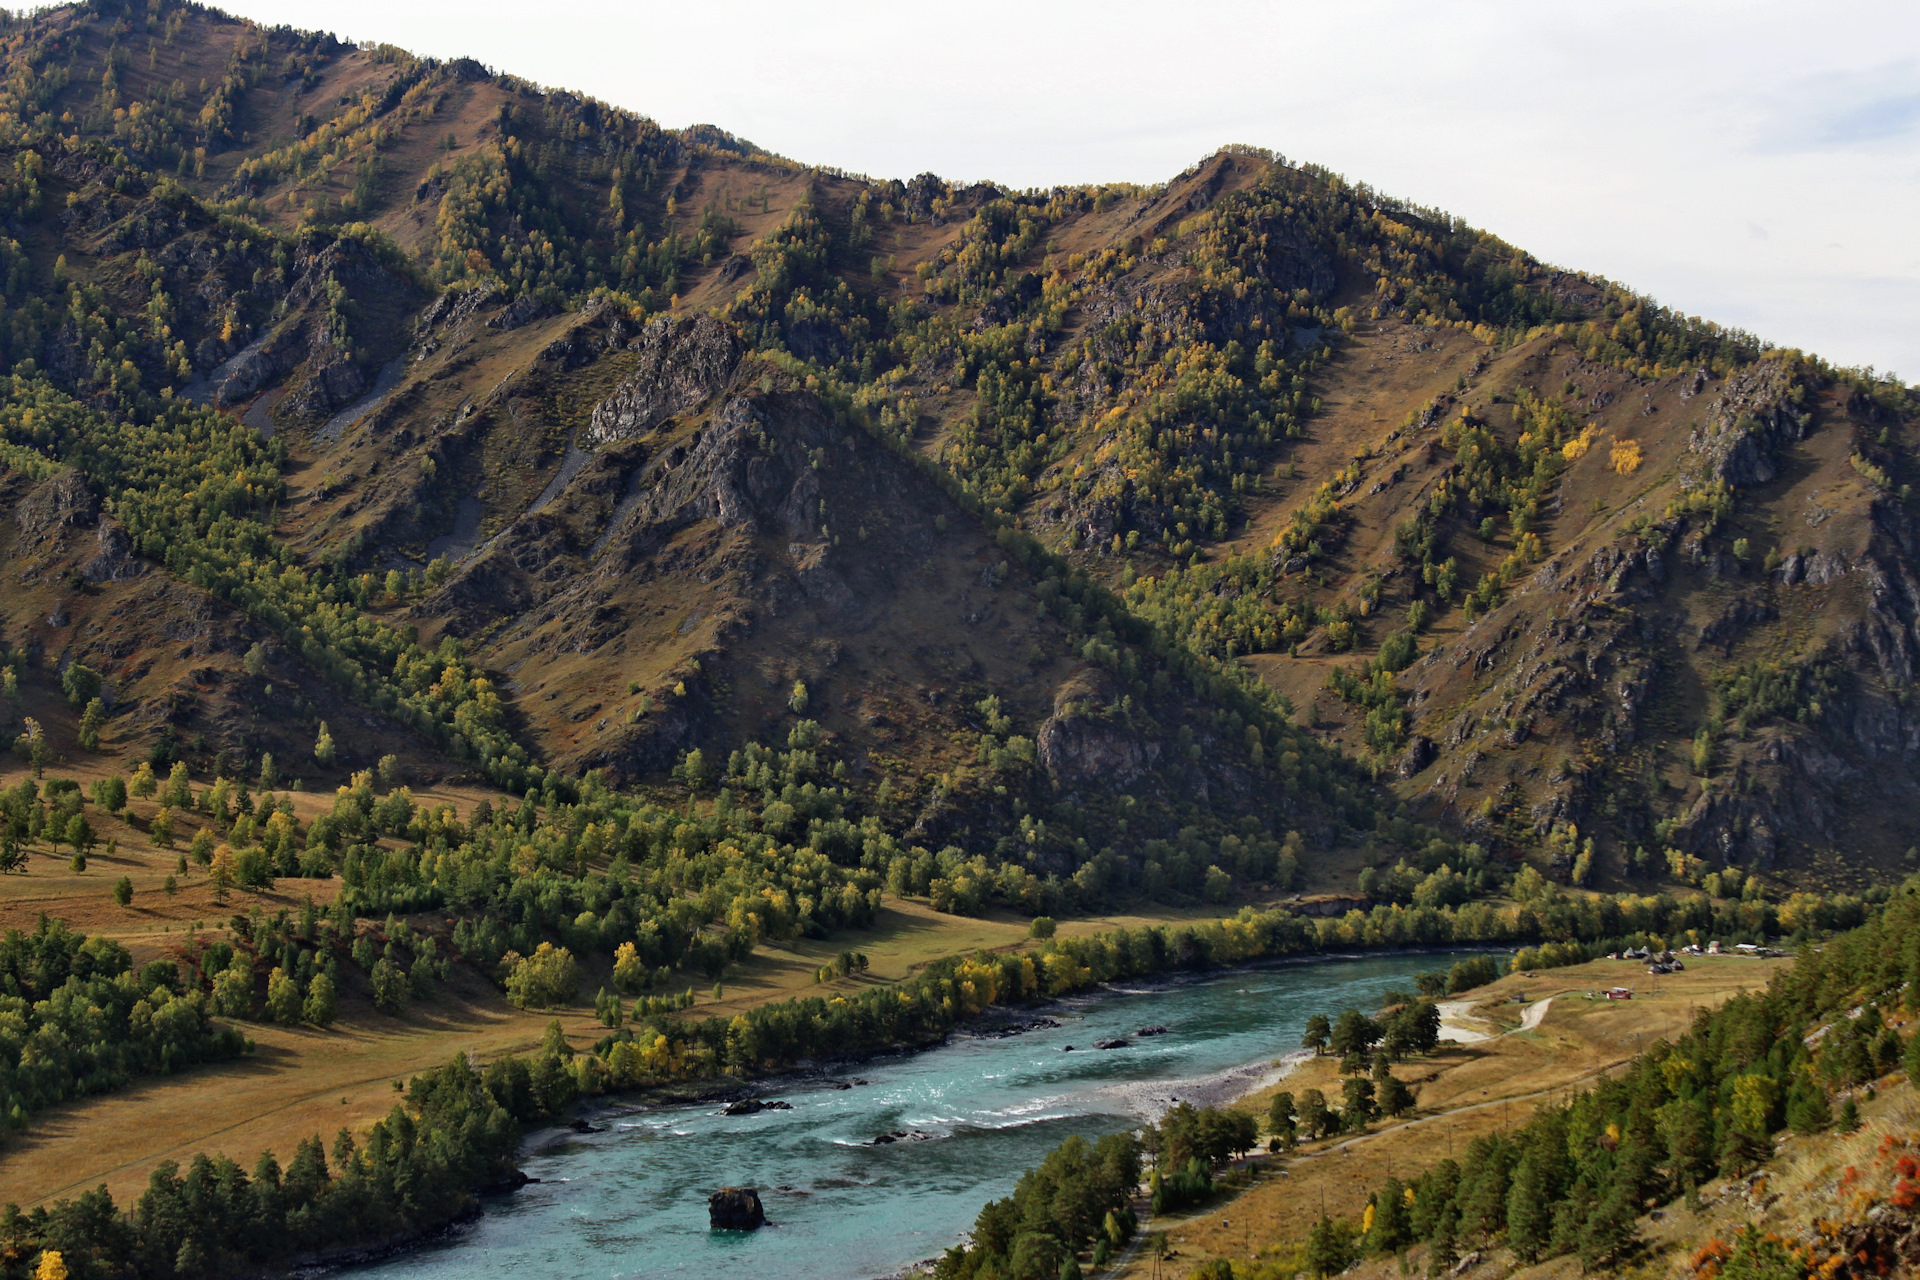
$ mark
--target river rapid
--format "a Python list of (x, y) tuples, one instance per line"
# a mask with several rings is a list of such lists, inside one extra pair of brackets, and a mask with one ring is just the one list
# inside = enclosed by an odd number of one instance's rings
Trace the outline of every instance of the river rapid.
[[(821, 1079), (770, 1085), (760, 1092), (793, 1108), (726, 1118), (714, 1104), (606, 1112), (593, 1118), (603, 1133), (535, 1133), (520, 1165), (540, 1183), (487, 1201), (483, 1216), (445, 1241), (343, 1273), (359, 1280), (488, 1280), (505, 1276), (565, 1280), (695, 1276), (727, 1280), (872, 1280), (943, 1252), (967, 1230), (984, 1202), (1008, 1194), (1020, 1175), (1071, 1133), (1091, 1137), (1136, 1127), (1177, 1100), (1220, 1102), (1280, 1073), (1284, 1056), (1297, 1052), (1307, 1017), (1352, 1006), (1371, 1010), (1387, 988), (1409, 988), (1413, 973), (1452, 964), (1454, 954), (1428, 952), (1299, 960), (1165, 984), (1107, 988), (1013, 1020), (1058, 1023), (1010, 1036), (956, 1035), (932, 1051), (867, 1061)], [(705, 1198), (722, 1184), (758, 1187), (771, 1225), (753, 1233), (709, 1231)], [(1121, 1037), (1128, 1047), (1096, 1051), (1095, 1040)], [(1134, 1034), (1161, 1025), (1165, 1034)]]

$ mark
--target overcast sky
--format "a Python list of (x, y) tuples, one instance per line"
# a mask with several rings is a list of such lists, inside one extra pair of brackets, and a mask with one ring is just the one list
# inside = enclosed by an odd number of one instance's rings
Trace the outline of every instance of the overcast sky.
[(710, 122), (792, 158), (893, 178), (925, 171), (1022, 187), (1107, 180), (1162, 181), (1226, 142), (1255, 143), (1464, 217), (1551, 262), (1601, 273), (1675, 306), (1835, 360), (1920, 379), (1920, 5), (1911, 0), (1710, 3), (1360, 2), (1014, 3), (992, 0), (936, 7), (848, 0), (686, 4), (408, 0), (225, 0), (229, 11), (441, 56), (465, 55), (547, 85), (573, 88), (674, 126)]

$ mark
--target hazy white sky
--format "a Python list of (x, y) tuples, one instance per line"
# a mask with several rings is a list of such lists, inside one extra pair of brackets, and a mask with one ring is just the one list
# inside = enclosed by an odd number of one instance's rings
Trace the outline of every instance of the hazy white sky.
[(940, 7), (858, 0), (686, 4), (413, 0), (224, 0), (229, 11), (441, 56), (465, 55), (545, 84), (576, 89), (675, 126), (707, 121), (794, 158), (887, 177), (924, 172), (1024, 187), (1101, 180), (1162, 181), (1227, 141), (1262, 145), (1464, 217), (1549, 261), (1605, 274), (1682, 310), (1753, 330), (1768, 340), (1920, 380), (1920, 5), (1911, 0), (1708, 3), (1373, 0), (1014, 3), (990, 0)]

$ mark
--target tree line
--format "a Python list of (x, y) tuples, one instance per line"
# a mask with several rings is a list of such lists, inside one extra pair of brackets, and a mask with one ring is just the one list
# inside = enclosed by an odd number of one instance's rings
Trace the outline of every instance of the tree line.
[[(1476, 1138), (1462, 1161), (1442, 1160), (1413, 1179), (1386, 1181), (1371, 1195), (1361, 1224), (1324, 1220), (1308, 1250), (1317, 1274), (1334, 1274), (1362, 1253), (1392, 1253), (1422, 1241), (1429, 1246), (1429, 1274), (1441, 1274), (1466, 1249), (1504, 1243), (1523, 1264), (1570, 1254), (1590, 1269), (1631, 1259), (1638, 1245), (1640, 1215), (1690, 1193), (1716, 1177), (1744, 1174), (1767, 1160), (1782, 1130), (1808, 1134), (1857, 1124), (1854, 1099), (1834, 1097), (1902, 1068), (1920, 1075), (1920, 1038), (1899, 1032), (1920, 997), (1920, 893), (1910, 884), (1863, 925), (1800, 952), (1793, 966), (1777, 972), (1764, 992), (1737, 995), (1715, 1010), (1701, 1012), (1687, 1032), (1636, 1057), (1625, 1071), (1564, 1103), (1545, 1106), (1524, 1126)], [(1811, 1265), (1755, 1229), (1718, 1253), (1723, 1275), (1803, 1276)]]

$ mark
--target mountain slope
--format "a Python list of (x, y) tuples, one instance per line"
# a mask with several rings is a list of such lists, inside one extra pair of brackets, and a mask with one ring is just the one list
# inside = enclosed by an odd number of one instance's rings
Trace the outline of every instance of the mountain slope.
[[(380, 637), (339, 687), (426, 733), (418, 748), (522, 788), (530, 766), (665, 787), (703, 768), (749, 791), (745, 744), (819, 733), (851, 812), (1058, 876), (1137, 887), (1156, 864), (1194, 893), (1208, 864), (1268, 884), (1282, 864), (1254, 855), (1239, 874), (1224, 839), (1301, 830), (1323, 883), (1346, 881), (1356, 846), (1381, 868), (1419, 844), (1410, 816), (1580, 883), (1697, 881), (1729, 862), (1793, 884), (1882, 877), (1909, 847), (1915, 737), (1905, 710), (1917, 615), (1903, 441), (1914, 411), (1908, 392), (1673, 314), (1606, 282), (1553, 269), (1457, 221), (1261, 152), (1225, 150), (1162, 186), (1008, 191), (811, 170), (706, 127), (680, 131), (478, 67), (241, 22), (192, 6), (93, 3), (8, 21), (0, 135), (8, 164), (9, 361), (109, 415), (177, 394), (273, 435), (285, 486), (260, 513), (283, 556)], [(267, 740), (227, 728), (206, 749), (257, 756)], [(455, 703), (490, 708), (481, 742)], [(8, 637), (37, 634), (22, 607)]]

